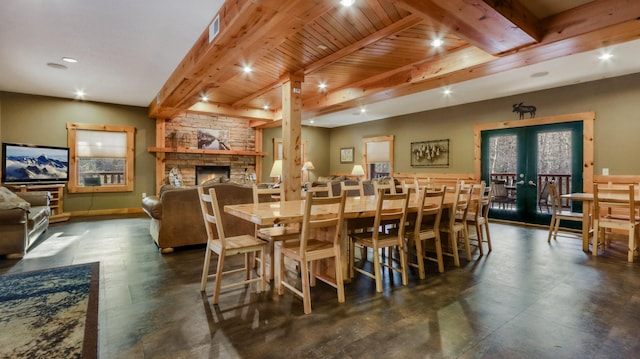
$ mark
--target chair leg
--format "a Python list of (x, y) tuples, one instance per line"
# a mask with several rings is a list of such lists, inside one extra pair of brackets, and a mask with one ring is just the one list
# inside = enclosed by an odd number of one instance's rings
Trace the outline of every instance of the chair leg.
[(422, 240), (418, 238), (418, 239), (414, 240), (415, 244), (416, 252), (416, 257), (418, 266), (419, 274), (419, 278), (421, 279), (425, 279), (425, 275), (424, 256), (424, 251), (422, 247)]
[(628, 262), (630, 263), (634, 262), (635, 239), (635, 229), (630, 227), (629, 231), (628, 256)]
[[(398, 248), (400, 259), (401, 270), (402, 278), (402, 284), (406, 286), (408, 282), (407, 257), (404, 248), (404, 243), (403, 239), (400, 239), (399, 243)], [(392, 248), (394, 247), (389, 247)]]
[(441, 237), (439, 231), (436, 231), (435, 236), (435, 240), (436, 258), (438, 265), (439, 274), (444, 272), (444, 264), (442, 248), (441, 241)]
[(469, 235), (466, 223), (465, 225), (464, 223), (462, 232), (463, 236), (465, 249), (466, 258), (469, 262), (470, 261), (472, 256), (471, 257), (470, 242)]
[(245, 280), (247, 280), (251, 279), (251, 258), (252, 258), (248, 252), (244, 254), (245, 260), (245, 267), (244, 265), (245, 273)]
[(597, 257), (598, 253), (598, 243), (600, 239), (599, 238), (600, 236), (604, 237), (604, 230), (600, 230), (599, 228), (594, 227), (594, 230), (592, 242), (592, 255)]
[(208, 243), (206, 248), (205, 259), (204, 259), (202, 275), (201, 282), (201, 292), (205, 292), (206, 290), (206, 284), (208, 279), (211, 256), (211, 252), (212, 252)]
[(460, 267), (459, 252), (458, 254), (457, 240), (458, 232), (453, 231), (449, 233), (449, 240), (452, 251), (453, 252), (454, 264), (456, 267)]
[(307, 260), (303, 257), (300, 261), (301, 272), (302, 286), (303, 299), (304, 313), (307, 314), (311, 313), (311, 309), (310, 286), (310, 274)]
[[(265, 250), (266, 252), (266, 247), (265, 245), (260, 252), (260, 258), (261, 256), (260, 263), (261, 263), (260, 276), (261, 280), (260, 281), (260, 288), (259, 292), (262, 292), (266, 290), (266, 284), (267, 280), (266, 275), (266, 255)], [(273, 263), (271, 266), (271, 270), (273, 271)], [(273, 261), (273, 257), (271, 257), (272, 259)], [(254, 255), (255, 257), (255, 252)]]
[(309, 266), (310, 285), (311, 287), (315, 287), (316, 283), (316, 277), (315, 275), (316, 271), (316, 267), (317, 261), (310, 261)]
[(378, 248), (374, 246), (373, 249), (374, 255), (375, 253), (373, 260), (374, 270), (374, 274), (376, 285), (376, 291), (378, 292), (382, 292), (382, 285), (381, 264), (381, 260), (378, 250)]
[(554, 215), (553, 214), (550, 223), (548, 237), (548, 243), (550, 243), (551, 239), (552, 236), (554, 232), (555, 222), (556, 216)]
[(335, 278), (336, 280), (336, 285), (338, 300), (339, 304), (345, 302), (344, 283), (343, 279), (342, 266), (339, 246), (337, 246), (334, 251), (335, 253), (335, 270), (336, 274)]
[(278, 294), (279, 295), (283, 295), (284, 293), (284, 287), (282, 283), (285, 279), (284, 270), (285, 267), (284, 262), (284, 255), (283, 255), (281, 250), (279, 250), (278, 259), (278, 268), (279, 266), (277, 282), (275, 282)]
[(224, 252), (224, 248), (219, 255), (218, 262), (216, 276), (215, 276), (213, 300), (213, 304), (218, 304), (219, 297), (220, 293), (221, 283), (223, 277), (224, 259), (225, 257)]
[(487, 219), (485, 219), (485, 224), (484, 224), (486, 236), (486, 241), (488, 245), (488, 252), (491, 252), (492, 248), (491, 243), (490, 232), (489, 227), (489, 223)]

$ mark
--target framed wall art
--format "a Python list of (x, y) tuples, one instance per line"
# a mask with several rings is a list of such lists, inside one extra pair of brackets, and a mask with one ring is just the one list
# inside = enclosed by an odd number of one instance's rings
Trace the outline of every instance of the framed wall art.
[(354, 147), (349, 147), (345, 148), (341, 148), (340, 151), (340, 162), (341, 164), (345, 164), (354, 163)]
[(442, 140), (416, 142), (411, 142), (411, 167), (449, 167), (449, 139), (444, 139)]

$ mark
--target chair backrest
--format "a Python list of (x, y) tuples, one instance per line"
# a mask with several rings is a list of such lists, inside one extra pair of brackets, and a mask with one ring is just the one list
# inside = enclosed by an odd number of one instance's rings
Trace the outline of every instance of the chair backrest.
[(562, 207), (561, 198), (556, 185), (554, 182), (549, 182), (548, 181), (547, 186), (549, 192), (548, 194), (549, 198), (552, 208), (552, 213), (555, 214), (559, 213), (562, 211)]
[(198, 194), (202, 215), (204, 222), (208, 240), (212, 240), (216, 238), (216, 230), (217, 232), (217, 238), (222, 242), (222, 248), (226, 248), (226, 238), (225, 236), (221, 218), (222, 218), (216, 195), (215, 188), (210, 188), (207, 194), (201, 185), (197, 187)]
[[(436, 232), (439, 231), (440, 222), (444, 205), (445, 191), (444, 189), (436, 190), (430, 190), (424, 187), (418, 191), (417, 204), (418, 202), (418, 209), (414, 229), (414, 237), (419, 239), (420, 231), (424, 228), (425, 224)], [(434, 200), (438, 206), (434, 215), (425, 216), (425, 210), (432, 211), (435, 209), (430, 205)], [(433, 200), (426, 200), (431, 199)]]
[(453, 191), (453, 202), (451, 207), (448, 211), (446, 218), (448, 228), (453, 228), (457, 219), (466, 220), (466, 215), (468, 210), (471, 194), (471, 188), (469, 187), (465, 189), (460, 185), (450, 189), (446, 186), (445, 191)]
[(341, 185), (341, 193), (345, 193), (346, 191), (346, 196), (349, 197), (360, 196), (364, 196), (364, 190), (363, 185), (361, 181), (348, 180), (340, 181)]
[(470, 198), (468, 206), (468, 211), (473, 213), (477, 216), (481, 215), (482, 207), (482, 199), (483, 191), (485, 187), (483, 182), (479, 184), (466, 185), (462, 185), (462, 190), (470, 190)]
[(433, 189), (434, 185), (434, 181), (430, 178), (422, 178), (414, 177), (414, 184), (416, 188), (421, 188), (425, 187), (428, 189)]
[[(384, 188), (380, 188), (378, 193), (376, 195), (376, 209), (373, 228), (379, 228), (383, 224), (397, 223), (398, 235), (402, 238), (404, 238), (406, 220), (407, 216), (409, 199), (409, 193), (394, 194), (386, 193)], [(373, 231), (373, 239), (377, 240), (379, 231)]]
[[(254, 203), (270, 202), (274, 202), (280, 200), (284, 198), (283, 191), (284, 193), (284, 186), (281, 185), (279, 188), (274, 188), (262, 187), (257, 184), (253, 184), (253, 199)], [(279, 199), (273, 198), (279, 196)]]
[(379, 181), (373, 181), (374, 189), (374, 191), (376, 195), (381, 191), (378, 190), (382, 189), (386, 192), (385, 193), (395, 194), (397, 193), (395, 184), (395, 180), (393, 178), (389, 178), (389, 179), (386, 183), (382, 183)]
[(311, 229), (334, 227), (334, 246), (340, 246), (342, 228), (346, 198), (344, 191), (340, 196), (328, 197), (315, 197), (313, 193), (307, 192), (305, 202), (305, 209), (302, 226), (300, 245), (300, 253), (307, 251), (307, 244), (312, 234)]
[(636, 193), (634, 185), (610, 187), (597, 184), (594, 184), (594, 216), (600, 216), (606, 208), (607, 213), (616, 212), (628, 216), (629, 221), (634, 221), (636, 217), (635, 197)]
[(311, 193), (314, 197), (331, 197), (332, 191), (330, 183), (326, 186), (321, 186), (311, 187), (307, 189), (307, 193)]
[(508, 193), (506, 189), (506, 180), (492, 180), (491, 182), (492, 192), (493, 196), (499, 198), (508, 196)]
[(482, 207), (481, 214), (483, 217), (488, 218), (488, 215), (491, 203), (492, 195), (492, 190), (491, 186), (485, 186), (483, 189), (481, 199), (481, 203)]

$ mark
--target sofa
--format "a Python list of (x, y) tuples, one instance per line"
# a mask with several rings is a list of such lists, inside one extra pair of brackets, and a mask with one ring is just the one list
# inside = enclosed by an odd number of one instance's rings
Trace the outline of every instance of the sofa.
[(18, 259), (23, 257), (27, 251), (36, 241), (42, 233), (48, 229), (51, 212), (49, 205), (50, 203), (50, 193), (46, 191), (39, 191), (14, 193), (5, 187), (0, 187), (0, 255), (5, 255), (9, 259)]
[[(149, 196), (142, 199), (142, 207), (144, 211), (150, 218), (150, 233), (160, 252), (164, 254), (173, 252), (176, 247), (188, 246), (207, 243), (206, 231), (203, 220), (196, 186), (186, 187), (173, 187), (164, 185), (158, 196)], [(209, 182), (201, 185), (207, 192), (209, 188), (215, 188), (221, 208), (227, 204), (253, 203), (253, 187), (232, 182), (220, 183), (213, 183)], [(231, 236), (255, 232), (255, 226), (249, 222), (223, 212), (223, 219), (225, 234)]]

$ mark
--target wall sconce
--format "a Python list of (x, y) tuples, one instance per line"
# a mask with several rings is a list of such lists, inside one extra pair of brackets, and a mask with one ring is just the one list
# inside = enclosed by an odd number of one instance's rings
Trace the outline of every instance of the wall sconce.
[(357, 180), (360, 181), (360, 176), (366, 175), (362, 166), (363, 165), (354, 165), (354, 166), (351, 173), (352, 176), (356, 176)]

